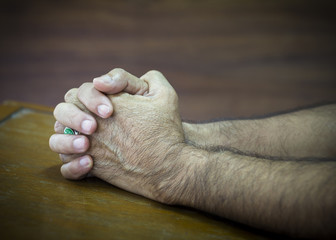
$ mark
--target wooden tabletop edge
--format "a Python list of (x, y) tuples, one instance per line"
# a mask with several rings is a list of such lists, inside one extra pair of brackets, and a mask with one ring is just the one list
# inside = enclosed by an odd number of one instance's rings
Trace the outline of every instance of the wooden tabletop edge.
[(9, 100), (5, 100), (5, 101), (1, 103), (1, 105), (6, 106), (16, 107), (21, 108), (27, 108), (35, 110), (50, 112), (53, 112), (54, 108), (52, 107), (47, 106), (38, 104), (29, 103), (17, 101)]

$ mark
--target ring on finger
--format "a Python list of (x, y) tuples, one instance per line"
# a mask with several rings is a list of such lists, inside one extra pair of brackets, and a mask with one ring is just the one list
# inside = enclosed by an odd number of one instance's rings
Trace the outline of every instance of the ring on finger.
[(71, 128), (67, 127), (65, 127), (64, 132), (64, 134), (74, 135), (78, 135), (81, 134), (77, 131)]

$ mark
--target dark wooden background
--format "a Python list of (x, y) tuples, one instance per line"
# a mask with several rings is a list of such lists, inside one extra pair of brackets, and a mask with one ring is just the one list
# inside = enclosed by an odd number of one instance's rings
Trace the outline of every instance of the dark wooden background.
[(57, 1), (1, 1), (0, 27), (0, 101), (9, 99), (54, 106), (63, 99), (64, 93), (68, 90), (107, 72), (116, 67), (121, 67), (138, 76), (154, 68), (164, 73), (179, 94), (182, 117), (187, 119), (200, 120), (222, 117), (245, 117), (279, 111), (306, 105), (336, 100), (336, 10), (334, 1), (243, 1), (239, 0), (217, 1), (172, 0), (160, 1), (135, 1), (61, 0)]

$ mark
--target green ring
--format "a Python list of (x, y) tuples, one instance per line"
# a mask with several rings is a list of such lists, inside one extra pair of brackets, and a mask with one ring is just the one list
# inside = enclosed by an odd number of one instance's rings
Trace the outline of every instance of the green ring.
[(64, 132), (64, 134), (74, 135), (78, 135), (79, 133), (79, 132), (68, 127), (65, 127)]

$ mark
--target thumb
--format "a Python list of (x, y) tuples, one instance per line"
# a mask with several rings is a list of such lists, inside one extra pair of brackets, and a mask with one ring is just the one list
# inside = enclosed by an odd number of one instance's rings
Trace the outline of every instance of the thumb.
[(148, 84), (144, 81), (131, 74), (120, 68), (116, 68), (109, 72), (109, 73), (97, 78), (93, 80), (94, 87), (98, 90), (106, 94), (115, 94), (121, 92), (126, 92), (130, 94), (137, 95), (143, 95), (147, 93), (148, 89)]

